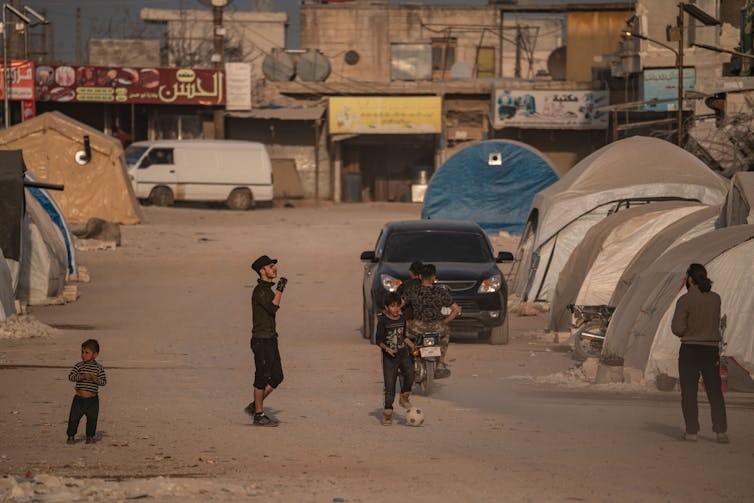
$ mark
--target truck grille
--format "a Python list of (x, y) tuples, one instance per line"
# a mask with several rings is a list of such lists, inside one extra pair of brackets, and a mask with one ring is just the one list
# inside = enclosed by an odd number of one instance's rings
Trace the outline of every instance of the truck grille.
[(437, 284), (447, 286), (451, 292), (467, 290), (472, 288), (476, 285), (476, 281), (438, 281)]

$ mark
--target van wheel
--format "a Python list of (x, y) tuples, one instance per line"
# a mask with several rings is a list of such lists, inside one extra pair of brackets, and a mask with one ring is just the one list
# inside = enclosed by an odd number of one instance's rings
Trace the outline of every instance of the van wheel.
[(254, 202), (253, 197), (249, 189), (243, 188), (237, 188), (232, 191), (228, 197), (227, 201), (227, 205), (230, 209), (237, 210), (247, 210), (253, 207)]
[(168, 187), (160, 186), (152, 189), (149, 197), (149, 201), (153, 204), (157, 206), (169, 206), (173, 205), (174, 201), (174, 196), (171, 190)]

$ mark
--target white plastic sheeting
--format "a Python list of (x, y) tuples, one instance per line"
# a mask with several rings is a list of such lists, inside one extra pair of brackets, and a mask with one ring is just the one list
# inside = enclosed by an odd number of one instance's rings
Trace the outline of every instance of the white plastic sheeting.
[(60, 231), (40, 204), (29, 192), (25, 189), (26, 211), (25, 219), (26, 223), (22, 246), (22, 257), (18, 285), (16, 289), (16, 298), (27, 302), (31, 305), (48, 303), (50, 298), (56, 298), (63, 293), (67, 273), (68, 257), (65, 242)]
[[(722, 354), (732, 357), (750, 373), (754, 374), (754, 305), (754, 297), (751, 293), (751, 288), (754, 283), (754, 240), (749, 240), (721, 254), (706, 265), (708, 275), (713, 281), (713, 290), (719, 294), (722, 302), (721, 313), (726, 315), (727, 322), (723, 340), (728, 344)], [(665, 312), (656, 333), (645, 372), (645, 379), (652, 378), (660, 372), (678, 378), (677, 359), (681, 340), (671, 332), (670, 325), (677, 300), (686, 291), (680, 290)]]
[(725, 227), (733, 225), (754, 224), (754, 172), (740, 172), (734, 174), (730, 182), (730, 188), (725, 202), (722, 206), (718, 222), (718, 227)]
[(634, 257), (647, 242), (670, 225), (689, 214), (704, 208), (703, 204), (664, 211), (658, 211), (636, 216), (613, 229), (603, 243), (599, 254), (586, 275), (576, 299), (576, 304), (591, 305), (609, 304), (611, 298), (616, 286), (622, 275)]

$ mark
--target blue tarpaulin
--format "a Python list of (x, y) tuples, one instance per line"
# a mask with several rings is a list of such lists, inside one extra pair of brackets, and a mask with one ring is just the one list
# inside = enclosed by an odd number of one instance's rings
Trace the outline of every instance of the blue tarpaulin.
[(421, 218), (453, 220), (470, 220), (476, 222), (488, 233), (504, 231), (514, 234), (521, 234), (526, 223), (530, 207), (535, 194), (557, 181), (559, 177), (553, 164), (540, 152), (525, 144), (510, 140), (490, 140), (471, 145), (458, 152), (445, 162), (432, 177), (425, 195)]

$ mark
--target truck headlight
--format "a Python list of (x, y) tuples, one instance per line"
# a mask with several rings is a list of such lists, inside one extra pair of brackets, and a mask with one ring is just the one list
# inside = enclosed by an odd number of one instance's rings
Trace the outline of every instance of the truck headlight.
[(500, 274), (496, 274), (484, 280), (483, 280), (478, 290), (478, 293), (493, 293), (499, 290), (502, 283), (502, 279)]
[(381, 274), (380, 277), (381, 283), (384, 289), (389, 292), (395, 292), (402, 283), (402, 281), (389, 275), (385, 274)]

